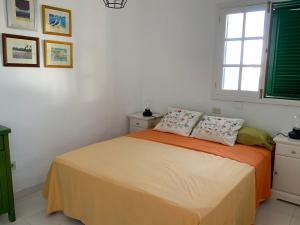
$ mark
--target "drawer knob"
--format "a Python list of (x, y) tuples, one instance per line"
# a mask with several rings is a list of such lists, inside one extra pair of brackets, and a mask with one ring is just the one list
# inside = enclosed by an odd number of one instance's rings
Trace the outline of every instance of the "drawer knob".
[(297, 152), (296, 151), (292, 151), (292, 154), (296, 154)]
[(276, 171), (273, 173), (276, 175), (278, 175), (278, 172)]
[(141, 125), (139, 124), (141, 123), (136, 123), (137, 126)]

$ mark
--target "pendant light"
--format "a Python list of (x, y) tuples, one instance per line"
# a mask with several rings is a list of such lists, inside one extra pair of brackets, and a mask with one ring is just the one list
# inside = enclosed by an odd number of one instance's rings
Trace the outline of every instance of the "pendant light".
[(127, 0), (103, 0), (106, 7), (110, 8), (119, 9), (124, 8), (126, 3), (127, 3)]

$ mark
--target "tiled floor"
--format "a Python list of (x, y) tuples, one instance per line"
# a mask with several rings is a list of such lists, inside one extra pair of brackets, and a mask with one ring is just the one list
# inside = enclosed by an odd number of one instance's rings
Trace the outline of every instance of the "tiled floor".
[[(24, 198), (16, 201), (16, 205), (17, 221), (14, 223), (8, 223), (6, 215), (0, 216), (0, 225), (82, 225), (80, 222), (66, 217), (61, 213), (58, 213), (51, 216), (47, 216), (45, 212), (46, 206), (46, 201), (42, 197), (40, 192), (37, 192)], [(256, 225), (300, 225), (300, 207), (287, 203), (271, 199), (263, 204), (261, 206), (258, 210), (257, 215)]]

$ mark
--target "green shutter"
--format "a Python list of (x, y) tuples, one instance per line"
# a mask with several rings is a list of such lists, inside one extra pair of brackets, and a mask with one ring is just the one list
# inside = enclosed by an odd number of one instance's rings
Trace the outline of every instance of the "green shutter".
[(300, 0), (297, 1), (292, 1), (277, 3), (273, 3), (272, 27), (270, 41), (270, 46), (267, 77), (266, 90), (266, 98), (276, 98), (283, 99), (300, 100)]

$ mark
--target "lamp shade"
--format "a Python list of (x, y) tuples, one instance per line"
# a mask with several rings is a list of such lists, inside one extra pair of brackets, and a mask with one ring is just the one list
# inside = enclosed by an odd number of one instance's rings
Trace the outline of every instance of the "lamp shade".
[(126, 3), (127, 3), (127, 0), (103, 0), (106, 7), (110, 8), (119, 9), (124, 8)]

